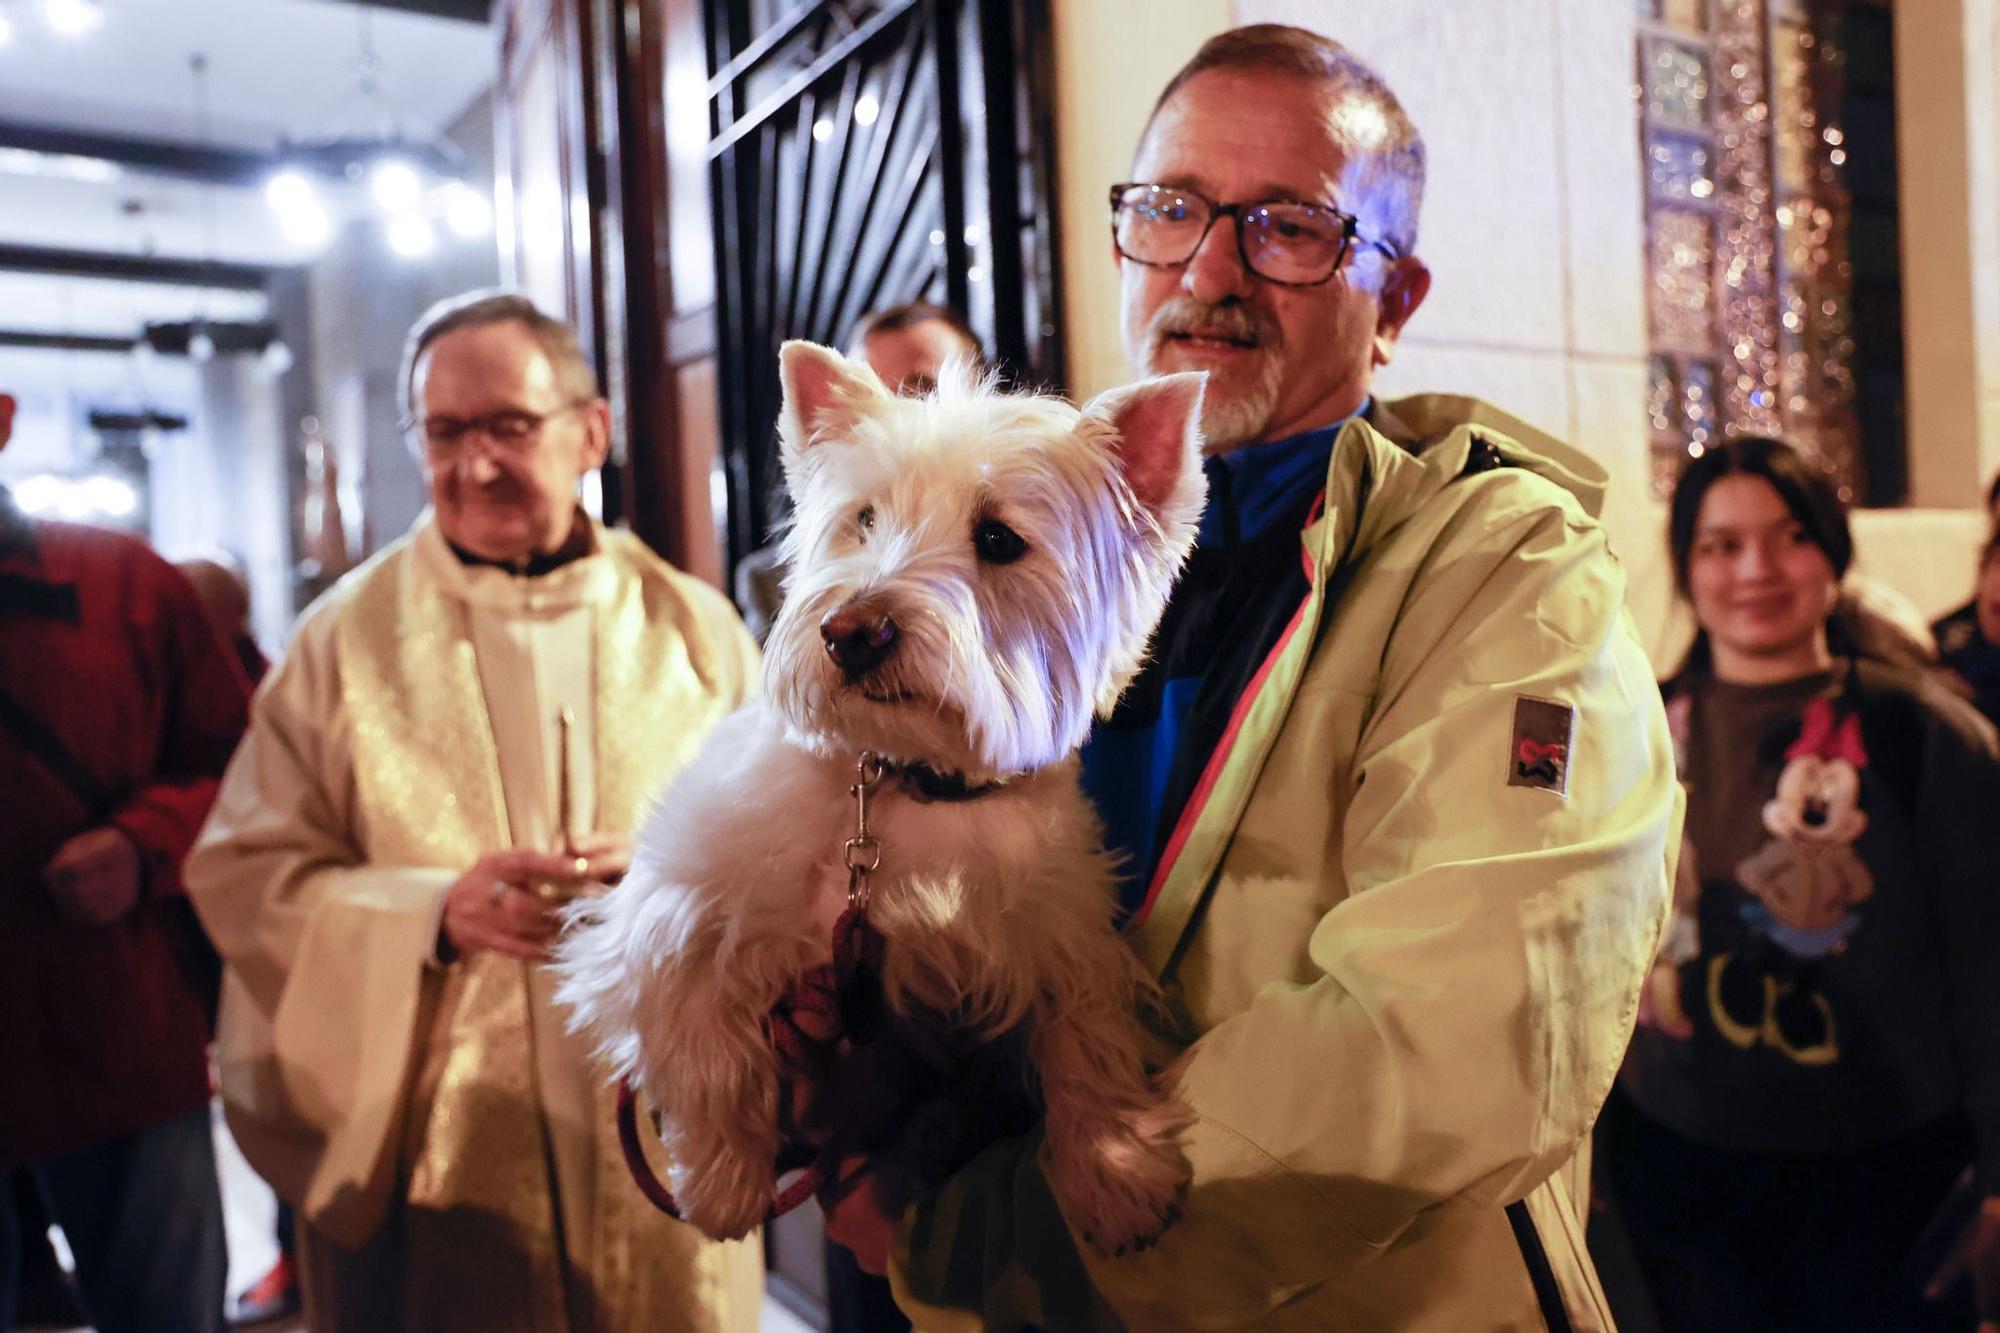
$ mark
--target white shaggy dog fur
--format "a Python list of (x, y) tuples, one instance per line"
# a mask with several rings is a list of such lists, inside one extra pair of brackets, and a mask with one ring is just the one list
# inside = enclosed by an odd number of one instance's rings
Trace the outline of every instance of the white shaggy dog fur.
[[(1065, 1215), (1104, 1250), (1146, 1242), (1169, 1222), (1189, 1172), (1176, 1140), (1187, 1115), (1149, 1079), (1138, 1012), (1152, 985), (1112, 927), (1112, 872), (1073, 760), (1095, 713), (1107, 711), (1135, 671), (1191, 542), (1204, 497), (1198, 426), (1202, 377), (1171, 375), (1105, 394), (1080, 410), (1051, 398), (1001, 395), (959, 373), (926, 400), (895, 399), (865, 367), (808, 343), (783, 348), (782, 455), (799, 516), (786, 541), (786, 599), (765, 658), (765, 696), (724, 721), (645, 821), (629, 875), (604, 898), (582, 904), (559, 950), (560, 997), (611, 1067), (658, 1108), (684, 1216), (714, 1237), (740, 1237), (762, 1221), (773, 1193), (781, 1077), (763, 1022), (799, 975), (830, 958), (830, 931), (847, 898), (843, 843), (855, 833), (851, 787), (861, 751), (998, 788), (973, 800), (928, 802), (887, 781), (870, 800), (870, 822), (882, 848), (867, 917), (885, 941), (881, 983), (890, 1013), (939, 1012), (981, 1035), (1023, 1029), (1046, 1112), (1044, 1165)], [(841, 641), (858, 632), (875, 644), (842, 656)]]

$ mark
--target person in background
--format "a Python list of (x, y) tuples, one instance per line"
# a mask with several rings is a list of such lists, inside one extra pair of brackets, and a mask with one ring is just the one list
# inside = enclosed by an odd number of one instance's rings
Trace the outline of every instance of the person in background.
[[(938, 374), (947, 361), (956, 359), (982, 370), (985, 356), (979, 339), (963, 316), (945, 306), (918, 301), (889, 306), (861, 317), (850, 336), (846, 355), (865, 362), (892, 391), (907, 396), (921, 396), (935, 389)], [(778, 546), (774, 543), (752, 552), (737, 564), (734, 582), (736, 600), (754, 637), (762, 643), (784, 599)]]
[[(227, 1253), (210, 1124), (207, 1049), (214, 996), (202, 932), (183, 894), (182, 865), (246, 722), (249, 687), (184, 578), (136, 538), (102, 529), (26, 518), (0, 490), (0, 1008), (0, 1172), (25, 1171), (69, 1241), (87, 1314), (100, 1333), (208, 1333), (221, 1327)], [(0, 1328), (11, 1326), (22, 1225), (12, 1188), (0, 1195)], [(11, 439), (15, 399), (0, 394), (0, 449)]]
[(294, 1209), (307, 1323), (315, 1330), (625, 1330), (661, 1322), (692, 1333), (757, 1327), (763, 1264), (755, 1242), (719, 1246), (650, 1207), (626, 1176), (605, 1079), (555, 1007), (545, 961), (565, 901), (623, 873), (635, 814), (713, 724), (754, 689), (758, 653), (726, 599), (582, 511), (577, 489), (608, 451), (610, 412), (571, 331), (516, 294), (477, 292), (433, 307), (408, 338), (402, 383), (432, 502), (410, 534), (352, 573), (307, 611), (283, 660), (266, 681), (187, 874), (191, 892), (227, 964), (218, 1064), (230, 1126), (245, 1155)]
[(211, 555), (193, 556), (176, 561), (176, 566), (190, 583), (219, 632), (230, 646), (252, 685), (260, 683), (269, 668), (269, 662), (250, 630), (251, 601), (248, 583), (239, 561), (227, 552), (217, 551)]
[[(250, 591), (239, 561), (227, 552), (217, 551), (212, 555), (189, 557), (176, 561), (176, 566), (188, 579), (223, 639), (229, 643), (252, 686), (261, 682), (270, 664), (249, 630)], [(273, 1231), (279, 1254), (269, 1269), (230, 1301), (228, 1321), (231, 1328), (254, 1327), (299, 1313), (301, 1302), (296, 1265), (293, 1218), (289, 1205), (277, 1200)]]
[(863, 316), (850, 336), (846, 355), (866, 363), (892, 392), (906, 396), (919, 397), (935, 389), (940, 371), (947, 361), (956, 359), (982, 370), (985, 355), (979, 339), (963, 316), (951, 308), (918, 300), (888, 307)]
[(1991, 727), (1921, 672), (1849, 654), (1852, 637), (1834, 614), (1853, 548), (1845, 513), (1827, 476), (1784, 443), (1747, 437), (1714, 448), (1686, 468), (1670, 505), (1672, 569), (1701, 629), (1686, 662), (1663, 687), (1689, 809), (1672, 915), (1642, 1000), (1640, 1023), (1597, 1137), (1603, 1178), (1667, 1333), (1779, 1333), (1825, 1329), (1968, 1330), (1970, 1313), (1919, 1299), (1926, 1273), (1905, 1273), (1919, 1236), (1969, 1161), (1976, 1164), (1978, 1219), (1970, 1252), (1983, 1329), (2000, 1313), (2000, 948), (2000, 822), (2000, 759)]
[(1939, 661), (1985, 717), (2000, 726), (2000, 477), (1996, 478), (1991, 506), (1994, 515), (1989, 535), (1979, 555), (1974, 595), (1966, 604), (1943, 617), (1932, 628), (1939, 648)]

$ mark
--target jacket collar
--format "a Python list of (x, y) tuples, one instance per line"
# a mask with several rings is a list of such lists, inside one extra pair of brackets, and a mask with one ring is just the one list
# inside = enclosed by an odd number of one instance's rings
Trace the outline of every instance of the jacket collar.
[(1395, 402), (1372, 396), (1368, 408), (1362, 416), (1385, 439), (1414, 453), (1419, 452), (1422, 441), (1414, 427), (1404, 420)]
[(1223, 755), (1203, 780), (1206, 802), (1129, 932), (1132, 946), (1156, 976), (1168, 972), (1218, 873), (1262, 768), (1282, 729), (1322, 631), (1349, 580), (1372, 550), (1467, 470), (1475, 447), (1483, 443), (1507, 466), (1533, 471), (1570, 490), (1594, 515), (1606, 474), (1592, 459), (1477, 399), (1427, 395), (1387, 402), (1377, 399), (1365, 417), (1351, 420), (1341, 429), (1329, 459), (1322, 506), (1300, 535), (1312, 583), (1292, 625), (1259, 674), (1254, 694), (1238, 701)]

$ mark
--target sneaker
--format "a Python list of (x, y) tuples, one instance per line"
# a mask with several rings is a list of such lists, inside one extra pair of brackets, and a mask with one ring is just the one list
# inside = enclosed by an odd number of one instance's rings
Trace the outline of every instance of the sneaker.
[(265, 1275), (236, 1297), (231, 1308), (228, 1321), (231, 1327), (241, 1328), (259, 1325), (297, 1314), (302, 1306), (295, 1262), (290, 1254), (282, 1254)]

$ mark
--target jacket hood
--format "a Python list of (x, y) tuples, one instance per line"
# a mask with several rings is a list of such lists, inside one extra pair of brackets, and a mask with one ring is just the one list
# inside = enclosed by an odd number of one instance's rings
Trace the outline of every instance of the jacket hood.
[(1427, 466), (1441, 472), (1439, 483), (1450, 481), (1464, 469), (1474, 439), (1484, 440), (1498, 450), (1507, 465), (1537, 474), (1570, 493), (1593, 519), (1600, 517), (1610, 475), (1595, 459), (1536, 427), (1480, 399), (1464, 395), (1423, 394), (1378, 402), (1373, 422), (1381, 434), (1418, 454)]

